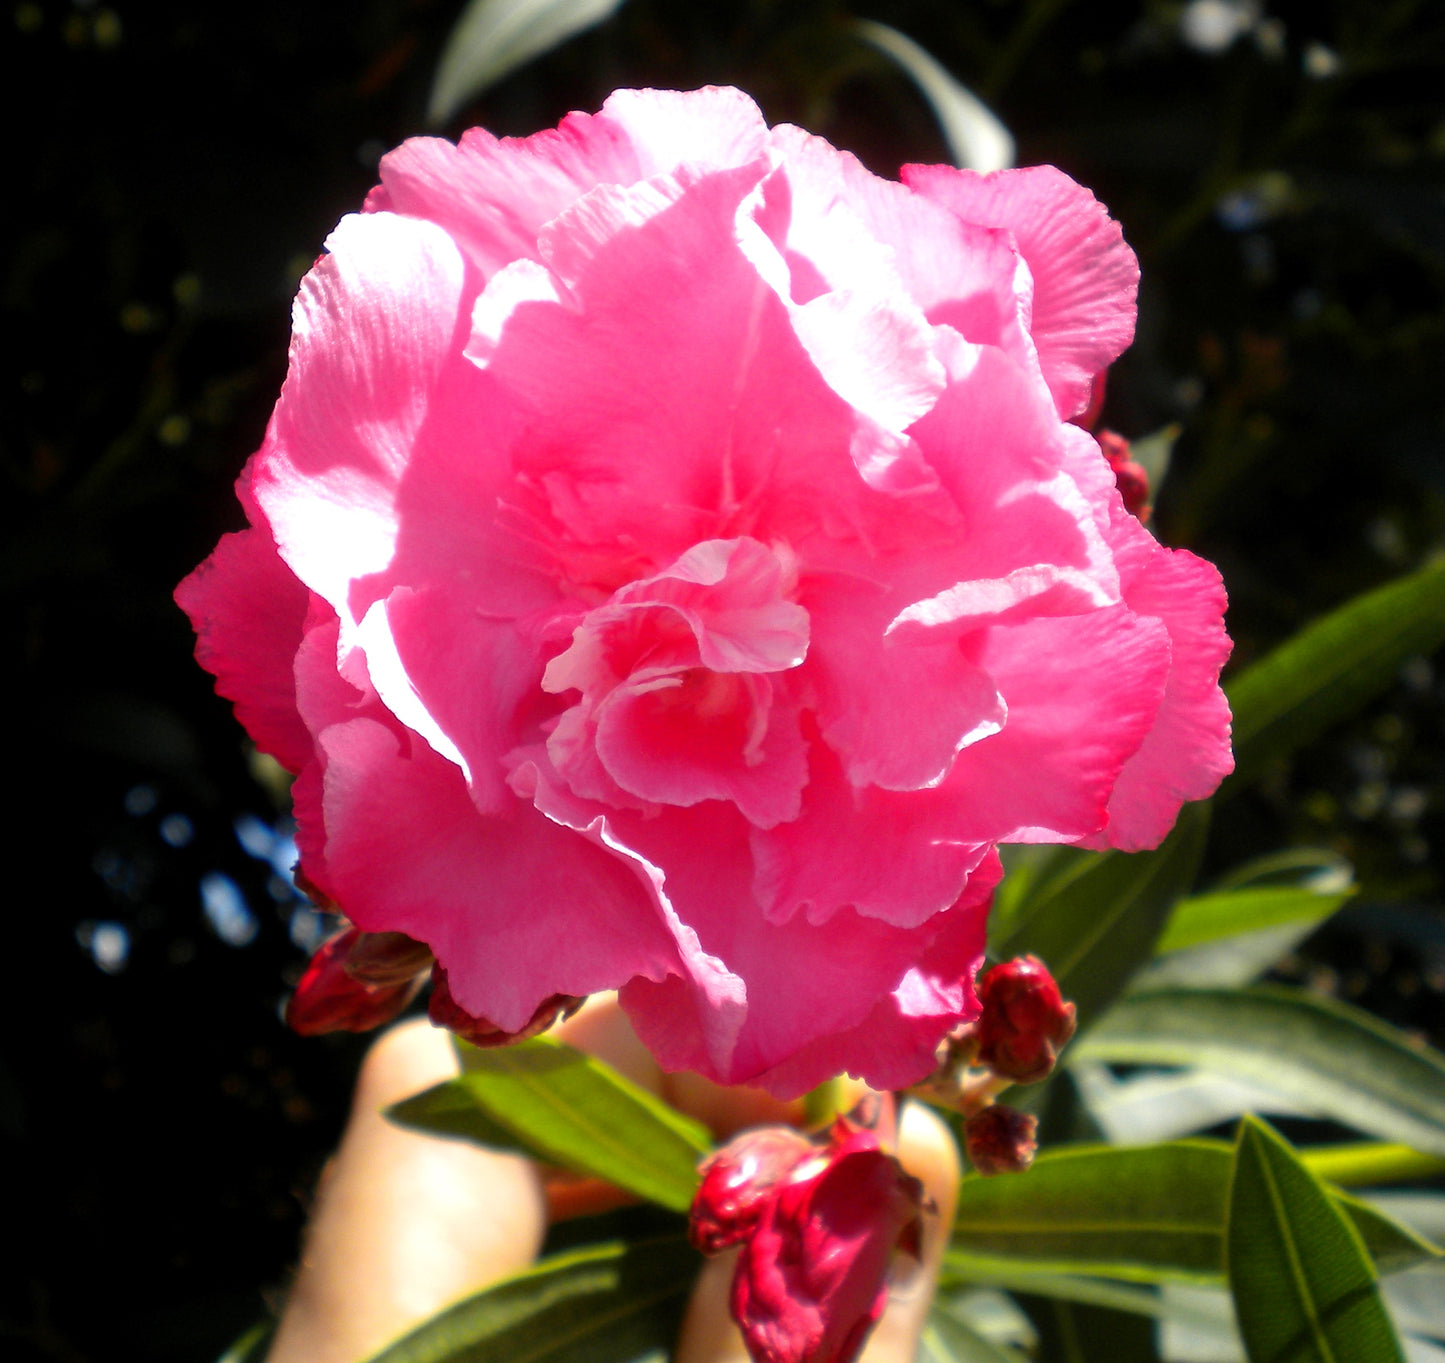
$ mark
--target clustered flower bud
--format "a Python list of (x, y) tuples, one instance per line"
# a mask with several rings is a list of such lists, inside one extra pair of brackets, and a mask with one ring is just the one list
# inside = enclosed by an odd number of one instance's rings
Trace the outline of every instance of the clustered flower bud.
[(975, 1063), (1021, 1085), (1040, 1081), (1052, 1071), (1059, 1051), (1073, 1035), (1076, 1024), (1076, 1006), (1064, 1001), (1048, 969), (1037, 957), (1027, 956), (998, 965), (983, 978), (979, 991), (982, 1012), (974, 1025), (977, 1044)]
[(994, 967), (978, 985), (980, 1016), (952, 1033), (939, 1049), (935, 1073), (912, 1090), (925, 1100), (951, 1107), (964, 1118), (966, 1150), (977, 1172), (986, 1175), (1027, 1170), (1036, 1152), (1035, 1119), (996, 1102), (997, 1096), (1012, 1085), (1038, 1082), (1052, 1071), (1058, 1054), (1076, 1030), (1076, 1008), (1064, 999), (1045, 965), (1034, 956), (1025, 956)]
[(1111, 430), (1104, 429), (1096, 432), (1096, 438), (1111, 469), (1126, 509), (1143, 523), (1148, 523), (1151, 510), (1149, 503), (1150, 491), (1148, 473), (1142, 465), (1133, 460), (1130, 442), (1123, 436)]
[(994, 1103), (967, 1119), (964, 1130), (967, 1155), (976, 1172), (985, 1176), (1026, 1171), (1030, 1166), (1037, 1150), (1037, 1118), (1002, 1104)]
[(881, 1146), (877, 1131), (840, 1116), (820, 1142), (787, 1128), (764, 1128), (739, 1135), (702, 1164), (703, 1179), (693, 1205), (690, 1232), (694, 1244), (706, 1254), (742, 1244), (732, 1284), (730, 1307), (755, 1363), (852, 1363), (886, 1305), (888, 1272), (897, 1251), (919, 1256), (924, 1190)]
[(433, 956), (427, 947), (399, 932), (365, 933), (352, 926), (329, 938), (315, 953), (288, 1002), (285, 1015), (288, 1026), (301, 1035), (317, 1035), (337, 1031), (365, 1032), (393, 1020), (404, 1010), (423, 984)]
[(488, 1048), (512, 1044), (540, 1034), (578, 1010), (584, 1000), (574, 996), (557, 994), (544, 999), (524, 1026), (516, 1032), (508, 1032), (487, 1019), (475, 1016), (462, 1008), (451, 993), (445, 969), (438, 962), (432, 968), (432, 989), (427, 1013), (435, 1026), (445, 1028), (474, 1046)]

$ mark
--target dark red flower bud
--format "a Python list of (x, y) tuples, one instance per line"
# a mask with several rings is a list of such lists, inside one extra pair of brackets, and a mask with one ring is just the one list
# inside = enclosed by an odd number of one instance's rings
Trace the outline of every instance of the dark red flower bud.
[(516, 1032), (505, 1031), (489, 1020), (469, 1013), (458, 1004), (451, 993), (444, 968), (438, 962), (432, 970), (432, 991), (427, 1012), (433, 1024), (447, 1029), (474, 1046), (486, 1048), (511, 1044), (539, 1035), (561, 1020), (572, 1015), (585, 1002), (582, 998), (557, 994), (544, 999), (524, 1026)]
[(1052, 1071), (1058, 1052), (1074, 1034), (1076, 1019), (1075, 1005), (1065, 1002), (1046, 966), (1034, 956), (1025, 956), (997, 966), (984, 977), (979, 992), (982, 1011), (976, 1024), (977, 1050), (975, 1063), (1017, 1083), (1033, 1083), (1043, 1078)]
[(1129, 441), (1114, 431), (1105, 429), (1096, 433), (1096, 439), (1115, 477), (1115, 481), (1127, 510), (1145, 523), (1150, 517), (1148, 472), (1133, 459)]
[(729, 1303), (753, 1358), (767, 1363), (852, 1363), (886, 1306), (888, 1272), (898, 1249), (917, 1254), (921, 1239), (923, 1186), (880, 1148), (877, 1133), (839, 1119), (830, 1133), (830, 1144), (794, 1165), (765, 1202), (754, 1231), (741, 1249)]
[(813, 1143), (798, 1131), (785, 1127), (764, 1127), (742, 1133), (709, 1156), (700, 1166), (702, 1180), (690, 1211), (689, 1236), (695, 1247), (705, 1254), (713, 1254), (750, 1237), (778, 1182), (815, 1151)]
[(967, 1120), (964, 1127), (965, 1141), (968, 1158), (977, 1172), (985, 1176), (1023, 1172), (1031, 1165), (1037, 1149), (1036, 1132), (1038, 1119), (1001, 1104), (993, 1104)]
[(354, 979), (371, 986), (388, 987), (411, 982), (432, 968), (434, 960), (430, 947), (400, 932), (358, 933), (346, 955), (343, 968)]
[[(420, 988), (430, 956), (429, 949), (400, 934), (368, 934), (351, 927), (327, 940), (316, 952), (288, 1002), (285, 1017), (288, 1026), (301, 1035), (317, 1035), (337, 1031), (366, 1032), (399, 1016)], [(352, 968), (353, 957), (361, 960), (368, 975), (363, 979)]]

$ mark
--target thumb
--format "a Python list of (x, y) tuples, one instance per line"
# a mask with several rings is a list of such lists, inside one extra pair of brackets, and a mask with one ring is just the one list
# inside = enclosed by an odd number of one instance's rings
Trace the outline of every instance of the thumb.
[[(889, 1304), (859, 1358), (859, 1363), (913, 1363), (935, 1290), (953, 1216), (960, 1177), (960, 1163), (955, 1141), (943, 1121), (922, 1104), (908, 1103), (902, 1113), (898, 1157), (905, 1170), (922, 1181), (928, 1202), (935, 1210), (925, 1213), (921, 1263), (915, 1278), (890, 1291)], [(728, 1303), (737, 1250), (708, 1261), (703, 1268), (684, 1317), (675, 1363), (748, 1363), (748, 1354), (739, 1331), (731, 1320)]]

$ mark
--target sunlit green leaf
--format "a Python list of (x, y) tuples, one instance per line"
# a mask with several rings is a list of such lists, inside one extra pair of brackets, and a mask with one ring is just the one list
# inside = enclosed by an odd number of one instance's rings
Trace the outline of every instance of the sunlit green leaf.
[(390, 1109), (390, 1116), (405, 1125), (494, 1145), (499, 1129), (514, 1138), (503, 1148), (520, 1148), (549, 1163), (605, 1179), (645, 1199), (685, 1213), (697, 1185), (696, 1163), (712, 1146), (707, 1130), (635, 1085), (601, 1061), (548, 1037), (538, 1037), (519, 1045), (486, 1050), (463, 1046), (464, 1073)]
[(265, 1319), (254, 1324), (231, 1344), (214, 1363), (262, 1363), (268, 1354), (275, 1335), (276, 1321)]
[(1398, 1141), (1425, 1152), (1445, 1156), (1445, 1059), (1361, 1010), (1289, 989), (1257, 987), (1245, 990), (1166, 990), (1136, 993), (1121, 1001), (1068, 1055), (1073, 1059), (1149, 1065), (1195, 1066), (1257, 1082), (1316, 1113), (1388, 1141)]
[[(1044, 1152), (1028, 1173), (964, 1180), (946, 1269), (952, 1280), (1005, 1283), (1013, 1290), (1033, 1290), (1049, 1296), (1049, 1287), (1025, 1288), (1025, 1277), (1070, 1275), (1138, 1282), (1218, 1282), (1222, 1276), (1231, 1147), (1216, 1140), (1188, 1140), (1141, 1147), (1087, 1146)], [(1391, 1270), (1435, 1258), (1432, 1247), (1376, 1209), (1353, 1198), (1334, 1195), (1382, 1266)]]
[(1386, 1142), (1352, 1142), (1325, 1146), (1316, 1146), (1299, 1151), (1313, 1175), (1324, 1181), (1346, 1187), (1358, 1187), (1406, 1182), (1445, 1175), (1445, 1159), (1417, 1151), (1403, 1144)]
[(1012, 167), (1015, 156), (1015, 140), (995, 114), (955, 78), (934, 56), (912, 39), (885, 24), (856, 18), (850, 27), (866, 43), (889, 56), (908, 74), (935, 112), (956, 165), (986, 172)]
[(1241, 1335), (1252, 1363), (1381, 1363), (1402, 1359), (1399, 1345), (1379, 1297), (1376, 1276), (1359, 1235), (1337, 1203), (1276, 1134), (1259, 1120), (1246, 1117), (1241, 1124), (1229, 1195), (1228, 1276)]
[(1207, 804), (1186, 805), (1172, 833), (1157, 850), (1137, 854), (1077, 852), (1056, 864), (990, 944), (990, 955), (999, 960), (1030, 952), (1045, 960), (1063, 992), (1079, 1009), (1080, 1032), (1116, 998), (1139, 965), (1148, 958), (1174, 904), (1194, 880), (1203, 849), (1209, 816)]
[(1227, 690), (1234, 718), (1233, 730), (1236, 770), (1221, 789), (1221, 797), (1233, 792), (1259, 774), (1269, 761), (1305, 745), (1332, 723), (1347, 716), (1392, 682), (1401, 663), (1415, 654), (1429, 652), (1445, 640), (1445, 559), (1437, 559), (1415, 572), (1358, 597), (1308, 627), (1230, 681)]
[(956, 1315), (936, 1305), (930, 1311), (922, 1337), (916, 1363), (1022, 1363), (1024, 1356), (1016, 1350), (995, 1342)]
[(532, 1269), (453, 1305), (374, 1357), (371, 1363), (632, 1363), (645, 1357), (665, 1357), (675, 1335), (681, 1309), (700, 1261), (681, 1236), (627, 1244), (611, 1242), (545, 1260)]
[(1315, 925), (1331, 915), (1351, 897), (1352, 890), (1323, 895), (1309, 888), (1269, 887), (1196, 896), (1181, 900), (1175, 907), (1155, 947), (1157, 953), (1164, 954), (1271, 927), (1296, 924)]
[(428, 103), (428, 120), (433, 126), (443, 124), (470, 100), (515, 69), (584, 30), (602, 22), (621, 6), (622, 0), (471, 0), (459, 17), (442, 51)]

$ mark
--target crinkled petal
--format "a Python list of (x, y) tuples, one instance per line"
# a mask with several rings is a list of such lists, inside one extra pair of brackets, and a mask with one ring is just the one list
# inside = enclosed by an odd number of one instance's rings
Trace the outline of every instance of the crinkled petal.
[(1041, 618), (976, 634), (979, 662), (994, 679), (1009, 711), (1002, 731), (961, 751), (944, 788), (955, 800), (958, 836), (996, 842), (1076, 841), (1100, 830), (1106, 822), (1108, 800), (1125, 762), (1137, 751), (1159, 709), (1171, 661), (1168, 634), (1160, 621), (1141, 618), (1122, 604), (1082, 615)]
[(804, 598), (811, 614), (813, 642), (809, 674), (817, 696), (816, 711), (824, 739), (839, 757), (849, 780), (858, 787), (871, 785), (894, 791), (913, 791), (937, 785), (947, 774), (960, 750), (998, 731), (1005, 719), (1005, 703), (988, 672), (952, 639), (933, 640), (923, 631), (887, 633), (894, 613), (886, 599), (855, 582), (826, 583)]
[(812, 1041), (753, 1082), (783, 1096), (806, 1092), (833, 1075), (851, 1073), (879, 1091), (899, 1090), (921, 1081), (934, 1069), (936, 1051), (944, 1036), (960, 1024), (975, 1019), (979, 1009), (974, 980), (984, 958), (987, 915), (993, 892), (1003, 874), (997, 852), (990, 850), (973, 872), (957, 902), (930, 924), (937, 934), (893, 990), (882, 997), (855, 1027)]
[(1136, 258), (1123, 239), (1122, 230), (1090, 192), (1051, 165), (982, 174), (950, 167), (907, 165), (901, 171), (902, 182), (971, 223), (1010, 230), (1033, 277), (1032, 315), (1028, 329), (1061, 418), (1073, 417), (1087, 408), (1094, 377), (1116, 359), (1133, 339), (1139, 271)]
[(783, 922), (799, 912), (812, 924), (822, 925), (843, 905), (903, 928), (915, 928), (954, 903), (991, 849), (989, 844), (963, 841), (956, 835), (951, 802), (916, 792), (897, 793), (870, 786), (857, 787), (847, 780), (839, 760), (824, 743), (811, 744), (811, 771), (798, 818), (752, 836), (756, 902), (772, 921)]
[(1109, 822), (1101, 838), (1093, 841), (1133, 852), (1158, 846), (1173, 825), (1183, 802), (1210, 797), (1234, 765), (1230, 742), (1230, 711), (1218, 678), (1232, 646), (1224, 628), (1225, 590), (1216, 568), (1184, 550), (1170, 550), (1161, 546), (1126, 512), (1118, 520), (1116, 545), (1126, 603), (1142, 617), (1162, 621), (1169, 633), (1171, 660), (1164, 696), (1153, 725), (1121, 773), (1108, 803)]
[(215, 677), (217, 692), (234, 703), (236, 715), (259, 748), (277, 759), (290, 772), (297, 773), (314, 754), (313, 741), (297, 710), (293, 660), (302, 640), (312, 596), (280, 559), (269, 531), (264, 525), (224, 536), (210, 556), (176, 588), (175, 598), (197, 632), (196, 658)]
[(523, 416), (514, 458), (531, 515), (554, 528), (564, 558), (574, 555), (585, 572), (584, 547), (606, 545), (612, 572), (625, 565), (625, 577), (604, 584), (608, 590), (670, 563), (698, 541), (742, 535), (797, 545), (826, 525), (851, 530), (868, 487), (856, 473), (868, 440), (901, 441), (838, 396), (799, 339), (788, 307), (738, 244), (738, 213), (767, 167), (765, 162), (701, 176), (663, 177), (632, 188), (596, 190), (548, 226), (543, 251), (571, 301), (526, 301), (473, 336), (469, 351)]

